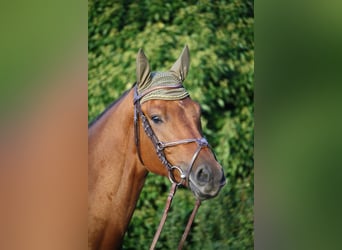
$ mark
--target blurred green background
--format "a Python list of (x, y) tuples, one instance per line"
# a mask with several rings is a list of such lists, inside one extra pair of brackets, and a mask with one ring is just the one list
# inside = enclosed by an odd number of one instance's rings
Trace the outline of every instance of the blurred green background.
[[(200, 103), (203, 111), (202, 122), (204, 133), (213, 147), (227, 177), (227, 184), (222, 190), (218, 197), (203, 203), (197, 215), (184, 248), (197, 249), (253, 249), (254, 233), (253, 225), (254, 183), (253, 151), (254, 141), (253, 100), (254, 80), (254, 37), (253, 33), (254, 17), (253, 1), (234, 0), (230, 1), (184, 1), (176, 0), (168, 3), (160, 1), (101, 1), (89, 1), (88, 13), (88, 120), (91, 121), (135, 82), (135, 57), (139, 48), (143, 48), (154, 71), (168, 70), (179, 55), (185, 43), (189, 45), (191, 57), (190, 73), (184, 83), (192, 98)], [(170, 184), (166, 178), (149, 174), (124, 241), (124, 249), (148, 249), (161, 217)], [(177, 193), (166, 224), (157, 245), (157, 249), (176, 249), (194, 202), (193, 194), (187, 190), (181, 189)]]

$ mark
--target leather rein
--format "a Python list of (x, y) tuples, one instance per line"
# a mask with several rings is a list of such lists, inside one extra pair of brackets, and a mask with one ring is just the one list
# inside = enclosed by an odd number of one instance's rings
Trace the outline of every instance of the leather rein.
[[(163, 142), (158, 139), (141, 108), (140, 99), (149, 93), (158, 89), (173, 89), (182, 87), (181, 83), (173, 85), (154, 87), (144, 91), (139, 96), (136, 84), (134, 88), (134, 122), (135, 142), (139, 159), (144, 166), (144, 163), (141, 156), (140, 148), (139, 119), (141, 119), (142, 125), (146, 134), (151, 140), (154, 146), (157, 156), (168, 171), (168, 177), (172, 184), (169, 195), (167, 200), (162, 218), (151, 245), (150, 250), (155, 249), (155, 247), (161, 232), (174, 196), (177, 188), (180, 185), (185, 185), (189, 186), (189, 177), (194, 163), (202, 148), (209, 147), (207, 140), (203, 137), (198, 139), (185, 139), (169, 142)], [(197, 143), (197, 148), (185, 173), (179, 166), (174, 166), (168, 161), (164, 152), (164, 149), (168, 147), (172, 147), (183, 144), (193, 143)], [(188, 234), (197, 211), (202, 201), (197, 200), (178, 247), (179, 250), (182, 249), (184, 243)], [(173, 173), (176, 169), (179, 173), (181, 179), (178, 183)]]

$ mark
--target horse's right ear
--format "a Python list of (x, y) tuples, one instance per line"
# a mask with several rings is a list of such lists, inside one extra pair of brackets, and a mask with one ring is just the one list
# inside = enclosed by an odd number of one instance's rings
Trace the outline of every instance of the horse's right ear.
[(150, 85), (151, 81), (151, 72), (148, 60), (144, 53), (142, 49), (139, 49), (136, 60), (136, 77), (138, 88), (139, 90), (147, 88)]
[(190, 56), (189, 49), (187, 45), (186, 44), (181, 54), (170, 70), (170, 71), (174, 72), (181, 81), (184, 81), (188, 73), (189, 68), (190, 64)]

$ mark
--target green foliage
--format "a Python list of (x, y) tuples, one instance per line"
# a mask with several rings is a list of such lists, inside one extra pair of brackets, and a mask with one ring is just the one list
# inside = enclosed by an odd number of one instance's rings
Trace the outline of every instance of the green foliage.
[[(254, 237), (253, 228), (254, 178), (253, 157), (254, 135), (253, 105), (254, 73), (253, 1), (232, 0), (212, 1), (185, 1), (177, 0), (166, 3), (155, 0), (129, 1), (109, 1), (102, 0), (89, 2), (88, 53), (89, 72), (88, 99), (89, 120), (93, 119), (126, 90), (132, 86), (135, 80), (135, 57), (139, 48), (143, 48), (150, 61), (152, 69), (160, 71), (170, 69), (185, 44), (189, 45), (191, 57), (190, 73), (184, 83), (192, 98), (201, 104), (203, 113), (202, 122), (204, 133), (213, 147), (219, 160), (224, 168), (228, 183), (215, 199), (204, 202), (197, 215), (191, 232), (185, 246), (192, 249), (252, 249)], [(124, 249), (148, 249), (161, 217), (170, 184), (165, 178), (149, 174), (124, 242)], [(158, 249), (176, 249), (194, 202), (192, 194), (187, 190), (179, 190), (158, 244)]]

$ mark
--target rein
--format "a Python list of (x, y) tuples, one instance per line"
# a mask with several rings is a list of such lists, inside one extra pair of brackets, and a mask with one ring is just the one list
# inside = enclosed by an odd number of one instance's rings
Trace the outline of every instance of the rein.
[[(150, 250), (155, 249), (158, 240), (167, 217), (167, 215), (177, 188), (180, 185), (185, 185), (189, 186), (189, 177), (194, 163), (202, 148), (209, 147), (207, 140), (203, 137), (199, 139), (191, 138), (193, 139), (186, 139), (170, 142), (163, 142), (159, 141), (141, 108), (140, 100), (147, 94), (158, 89), (173, 89), (182, 87), (181, 83), (173, 85), (152, 87), (138, 95), (137, 84), (134, 88), (134, 120), (135, 142), (139, 159), (144, 166), (144, 163), (141, 156), (140, 147), (140, 143), (139, 126), (138, 122), (141, 118), (142, 125), (146, 134), (151, 140), (156, 151), (157, 156), (168, 171), (168, 177), (172, 184), (168, 198), (165, 205), (164, 212), (151, 245)], [(197, 143), (197, 148), (185, 173), (179, 166), (175, 166), (170, 163), (165, 156), (164, 149), (168, 147), (172, 147), (183, 144), (193, 143)], [(197, 200), (195, 206), (189, 219), (185, 230), (179, 244), (178, 249), (181, 250), (185, 242), (187, 236), (191, 228), (191, 226), (201, 202), (200, 200)], [(173, 173), (176, 169), (179, 173), (181, 179), (178, 183)]]

